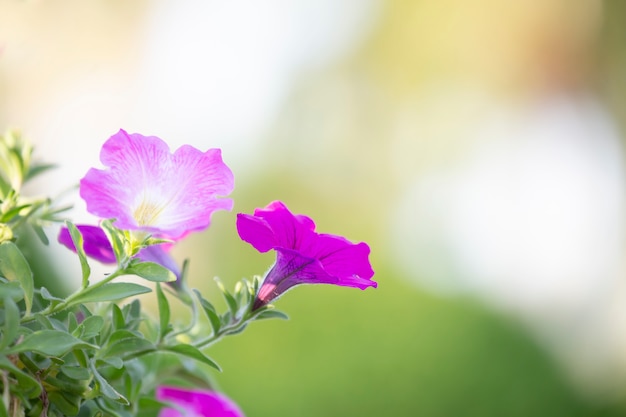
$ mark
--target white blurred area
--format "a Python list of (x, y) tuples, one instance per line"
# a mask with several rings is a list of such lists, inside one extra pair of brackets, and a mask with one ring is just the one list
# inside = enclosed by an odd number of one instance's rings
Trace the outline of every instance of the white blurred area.
[(162, 137), (174, 148), (187, 143), (202, 149), (221, 147), (227, 162), (240, 173), (255, 159), (258, 144), (277, 114), (285, 96), (302, 73), (329, 64), (361, 41), (372, 27), (378, 2), (374, 0), (349, 0), (338, 3), (328, 0), (288, 2), (280, 0), (246, 1), (193, 0), (175, 1), (158, 0), (133, 2), (68, 0), (54, 2), (35, 1), (8, 1), (0, 3), (0, 120), (3, 126), (19, 127), (37, 146), (38, 156), (58, 163), (60, 168), (48, 177), (46, 189), (73, 185), (90, 167), (98, 164), (98, 151), (104, 141), (119, 129)]
[(476, 22), (463, 21), (466, 27), (457, 31), (471, 37), (467, 42), (451, 34), (451, 56), (457, 55), (459, 70), (446, 82), (433, 83), (396, 114), (391, 144), (391, 165), (397, 182), (402, 184), (390, 224), (393, 255), (407, 277), (441, 295), (474, 295), (491, 306), (524, 322), (545, 346), (552, 351), (580, 387), (587, 392), (610, 392), (619, 395), (626, 371), (626, 256), (624, 139), (610, 111), (589, 88), (597, 42), (603, 20), (603, 2), (583, 1), (571, 4), (555, 1), (495, 2), (493, 9), (473, 10)]
[[(470, 294), (525, 322), (586, 389), (604, 389), (626, 374), (625, 178), (622, 139), (609, 110), (585, 86), (585, 77), (602, 16), (601, 1), (583, 0), (573, 5), (557, 0), (404, 2), (375, 0), (223, 1), (211, 0), (67, 1), (7, 1), (0, 2), (0, 125), (18, 127), (37, 144), (37, 157), (60, 164), (38, 187), (58, 192), (72, 185), (97, 161), (101, 143), (119, 129), (157, 135), (176, 147), (186, 142), (202, 149), (221, 146), (226, 161), (237, 174), (262, 165), (263, 144), (286, 124), (293, 125), (279, 147), (290, 154), (275, 156), (315, 182), (331, 184), (348, 199), (358, 200), (364, 214), (383, 214), (378, 223), (389, 223), (386, 251), (408, 279), (441, 295)], [(288, 96), (309, 75), (316, 74), (309, 88), (299, 87), (305, 104), (292, 110)], [(351, 175), (360, 179), (363, 171), (373, 173), (367, 184), (354, 185), (349, 194), (337, 184)], [(77, 220), (93, 222), (76, 196)], [(324, 171), (311, 175), (311, 169), (325, 163)], [(386, 16), (381, 3), (394, 5)], [(372, 200), (385, 207), (367, 206)], [(73, 264), (69, 255), (60, 262)]]
[(394, 235), (397, 258), (420, 284), (440, 294), (473, 294), (497, 308), (522, 319), (559, 355), (580, 383), (596, 389), (609, 389), (617, 376), (626, 369), (626, 287), (624, 265), (626, 244), (625, 223), (625, 175), (622, 142), (614, 122), (600, 104), (587, 97), (548, 97), (522, 108), (501, 102), (495, 103), (482, 125), (475, 128), (462, 140), (475, 144), (450, 166), (433, 169), (415, 178), (401, 198), (394, 215)]

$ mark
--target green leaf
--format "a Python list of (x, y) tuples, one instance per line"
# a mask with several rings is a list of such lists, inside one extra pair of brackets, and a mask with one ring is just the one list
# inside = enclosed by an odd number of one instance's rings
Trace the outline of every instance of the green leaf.
[(210, 322), (214, 332), (215, 333), (219, 332), (222, 325), (222, 323), (219, 315), (216, 311), (213, 305), (207, 300), (203, 298), (201, 294), (198, 290), (194, 289), (194, 291), (202, 306), (204, 311), (208, 318)]
[(153, 282), (169, 282), (176, 281), (176, 275), (168, 269), (154, 262), (136, 262), (138, 263), (133, 263), (126, 269), (126, 273), (133, 274)]
[(114, 330), (115, 329), (122, 329), (127, 326), (126, 325), (126, 324), (122, 310), (117, 305), (113, 304), (111, 306), (111, 317)]
[(155, 245), (166, 243), (166, 244), (173, 243), (174, 243), (174, 241), (170, 239), (156, 238), (152, 236), (148, 236), (142, 243), (142, 245), (146, 246), (150, 246)]
[(102, 395), (108, 398), (125, 405), (130, 405), (127, 399), (113, 388), (109, 383), (97, 370), (93, 362), (90, 362), (90, 366), (93, 374), (96, 381), (97, 387)]
[(139, 300), (135, 298), (131, 303), (127, 304), (123, 308), (123, 313), (126, 318), (126, 322), (130, 322), (134, 321), (141, 320), (141, 305)]
[(68, 332), (73, 333), (78, 327), (79, 326), (77, 317), (76, 316), (73, 312), (69, 312), (67, 318), (67, 323), (68, 321), (67, 328)]
[(18, 368), (4, 355), (0, 355), (0, 368), (10, 372), (18, 382), (20, 390), (27, 398), (33, 398), (39, 396), (41, 393), (42, 389), (38, 381), (34, 378)]
[(35, 317), (36, 321), (40, 324), (42, 328), (51, 330), (55, 330), (50, 318), (42, 314), (36, 312)]
[(107, 235), (112, 245), (118, 263), (125, 259), (125, 249), (124, 242), (125, 240), (121, 234), (122, 232), (112, 225), (115, 219), (108, 219), (103, 221), (102, 221), (100, 225)]
[(222, 371), (218, 364), (211, 359), (194, 346), (186, 344), (178, 344), (180, 345), (166, 346), (161, 349), (171, 352), (188, 357), (192, 358), (198, 361), (206, 364), (220, 371)]
[(119, 341), (119, 340), (126, 339), (141, 337), (141, 333), (127, 329), (121, 329), (117, 330), (112, 333), (107, 341), (108, 346), (109, 345)]
[(18, 302), (24, 298), (24, 293), (21, 284), (18, 282), (2, 282), (0, 285), (0, 299), (11, 298), (13, 301)]
[(64, 301), (64, 299), (54, 296), (44, 287), (40, 287), (40, 294), (42, 298), (49, 301), (60, 302)]
[(0, 275), (4, 277), (10, 281), (19, 282), (24, 293), (24, 298), (26, 309), (26, 315), (30, 314), (34, 293), (34, 284), (32, 272), (28, 263), (20, 251), (14, 243), (8, 241), (0, 244)]
[(104, 319), (100, 316), (90, 316), (83, 320), (83, 321), (77, 328), (73, 335), (82, 339), (87, 340), (96, 336), (99, 334), (104, 325)]
[(3, 214), (1, 220), (4, 223), (8, 223), (12, 219), (18, 215), (22, 210), (31, 206), (30, 204), (24, 204), (17, 206), (13, 207), (9, 210), (4, 213)]
[(98, 364), (102, 363), (110, 366), (116, 369), (121, 369), (124, 364), (123, 360), (120, 358), (116, 356), (112, 357), (109, 357), (105, 359), (98, 359)]
[(225, 299), (229, 308), (232, 317), (235, 318), (238, 310), (238, 305), (236, 300), (235, 299), (225, 287), (223, 283), (216, 276), (215, 280)]
[(71, 379), (78, 380), (86, 380), (90, 379), (91, 375), (88, 369), (78, 366), (69, 366), (65, 365), (60, 367), (61, 372)]
[(133, 283), (108, 283), (99, 287), (89, 287), (79, 296), (72, 301), (71, 305), (82, 303), (109, 301), (114, 301), (149, 292), (151, 291), (151, 289), (141, 285)]
[(158, 306), (159, 314), (159, 329), (160, 339), (163, 339), (166, 335), (171, 329), (171, 326), (169, 325), (170, 319), (170, 310), (168, 301), (161, 287), (160, 283), (157, 283), (156, 290)]
[(66, 393), (62, 391), (52, 391), (47, 394), (49, 402), (52, 404), (62, 412), (64, 416), (75, 416), (78, 414), (80, 401), (81, 400), (80, 396), (76, 395), (71, 395)]
[(50, 375), (47, 375), (45, 380), (46, 384), (54, 387), (61, 391), (65, 394), (74, 395), (81, 395), (85, 390), (88, 384), (84, 382), (78, 381), (74, 379), (68, 378), (63, 374), (57, 374), (61, 378), (57, 378)]
[(159, 401), (151, 397), (140, 397), (138, 401), (138, 409), (146, 415), (158, 415), (159, 410), (167, 406), (167, 404)]
[(49, 245), (49, 240), (46, 234), (41, 225), (33, 223), (30, 223), (31, 228), (32, 228), (36, 235), (43, 244), (47, 246)]
[(4, 323), (2, 327), (2, 338), (0, 341), (0, 350), (4, 349), (14, 341), (18, 335), (20, 317), (20, 313), (17, 305), (11, 298), (7, 297), (4, 300)]
[(264, 310), (257, 314), (254, 318), (256, 320), (268, 319), (275, 318), (279, 319), (288, 320), (289, 316), (285, 313), (277, 310)]
[(47, 329), (34, 332), (25, 336), (22, 342), (5, 351), (6, 353), (11, 354), (30, 351), (36, 352), (45, 355), (59, 357), (73, 349), (80, 348), (89, 348), (98, 349), (98, 346), (92, 345), (74, 337), (68, 333), (56, 330), (49, 330)]
[(71, 221), (66, 221), (65, 223), (69, 231), (74, 245), (79, 258), (81, 267), (82, 275), (82, 287), (85, 288), (89, 285), (89, 278), (91, 271), (90, 267), (87, 260), (83, 245), (84, 243), (82, 235), (75, 225)]
[(135, 336), (119, 340), (110, 344), (100, 356), (104, 358), (106, 357), (131, 356), (136, 353), (154, 351), (156, 347), (151, 342), (143, 338)]

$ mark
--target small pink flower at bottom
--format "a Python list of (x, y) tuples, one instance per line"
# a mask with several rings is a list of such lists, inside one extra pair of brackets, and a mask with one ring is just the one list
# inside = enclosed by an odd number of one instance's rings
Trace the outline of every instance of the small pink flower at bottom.
[(244, 417), (243, 413), (235, 403), (223, 394), (214, 391), (193, 389), (187, 389), (169, 386), (161, 386), (157, 388), (156, 395), (157, 400), (171, 404), (177, 408), (167, 407), (162, 409), (159, 414), (159, 417)]
[(353, 243), (340, 236), (316, 233), (314, 223), (308, 216), (292, 214), (282, 202), (274, 201), (265, 208), (255, 210), (254, 215), (237, 214), (237, 229), (241, 239), (249, 243), (260, 252), (266, 252), (272, 249), (276, 251), (277, 255), (275, 264), (267, 274), (260, 288), (253, 306), (255, 310), (270, 302), (295, 285), (321, 283), (360, 288), (377, 287), (377, 283), (371, 280), (374, 274), (368, 258), (370, 250), (366, 243)]

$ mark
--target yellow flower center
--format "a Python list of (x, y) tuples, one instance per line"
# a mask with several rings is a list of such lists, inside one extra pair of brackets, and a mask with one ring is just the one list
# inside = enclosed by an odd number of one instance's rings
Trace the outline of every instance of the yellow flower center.
[(163, 207), (159, 207), (158, 205), (148, 201), (144, 199), (134, 211), (133, 216), (137, 222), (141, 226), (150, 226), (155, 224), (163, 210)]

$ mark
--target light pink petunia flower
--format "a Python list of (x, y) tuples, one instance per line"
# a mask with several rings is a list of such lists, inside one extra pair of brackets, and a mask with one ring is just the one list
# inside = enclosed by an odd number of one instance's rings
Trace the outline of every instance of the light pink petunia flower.
[(100, 159), (106, 169), (90, 169), (80, 183), (80, 195), (85, 201), (89, 212), (101, 218), (116, 219), (115, 226), (121, 229), (145, 232), (177, 241), (188, 233), (209, 227), (211, 214), (218, 209), (232, 210), (233, 200), (219, 197), (228, 195), (234, 188), (233, 172), (223, 163), (220, 149), (213, 149), (203, 152), (187, 144), (171, 153), (167, 144), (157, 137), (131, 134), (121, 130), (105, 142), (100, 153)]
[(365, 243), (353, 243), (341, 236), (315, 233), (315, 223), (307, 216), (292, 214), (282, 202), (274, 201), (265, 208), (255, 210), (254, 215), (237, 214), (237, 229), (241, 239), (249, 243), (261, 253), (274, 249), (278, 255), (274, 265), (265, 277), (253, 306), (255, 310), (270, 302), (295, 285), (321, 283), (360, 288), (377, 287), (377, 283), (371, 280), (374, 274), (368, 258), (371, 248)]

